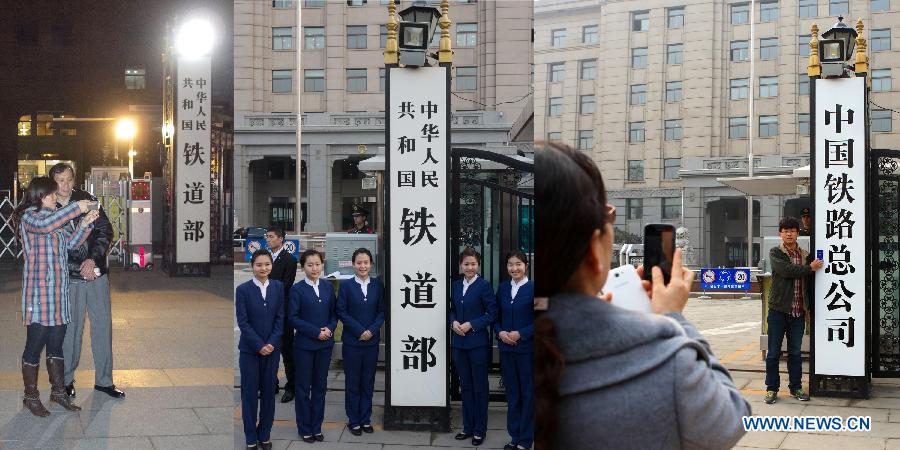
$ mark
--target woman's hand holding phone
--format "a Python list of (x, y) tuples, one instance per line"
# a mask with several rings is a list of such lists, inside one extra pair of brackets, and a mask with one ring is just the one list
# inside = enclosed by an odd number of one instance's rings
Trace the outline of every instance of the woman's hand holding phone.
[(653, 312), (660, 314), (664, 314), (672, 312), (682, 312), (688, 300), (694, 277), (694, 273), (689, 269), (682, 267), (682, 256), (681, 249), (676, 249), (674, 253), (672, 269), (672, 275), (668, 285), (665, 283), (662, 271), (659, 267), (652, 267), (652, 286), (649, 292), (651, 297), (651, 305)]
[(96, 221), (99, 216), (99, 211), (95, 210), (91, 210), (84, 215), (79, 225), (83, 228), (85, 228), (95, 221)]

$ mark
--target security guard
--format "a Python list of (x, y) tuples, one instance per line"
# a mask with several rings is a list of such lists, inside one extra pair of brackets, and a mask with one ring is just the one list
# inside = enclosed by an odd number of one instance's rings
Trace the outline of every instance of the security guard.
[(346, 232), (356, 234), (374, 234), (374, 229), (367, 224), (367, 218), (369, 211), (359, 206), (354, 206), (354, 212), (352, 213), (354, 224), (355, 225)]
[(801, 226), (799, 234), (801, 236), (811, 236), (812, 228), (811, 217), (810, 212), (810, 208), (806, 207), (801, 210)]

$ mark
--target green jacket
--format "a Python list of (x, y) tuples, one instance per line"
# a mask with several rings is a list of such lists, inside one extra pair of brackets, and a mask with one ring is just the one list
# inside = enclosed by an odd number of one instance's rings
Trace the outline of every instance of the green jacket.
[(802, 278), (803, 300), (804, 311), (809, 311), (809, 300), (813, 271), (810, 266), (813, 259), (811, 254), (800, 247), (801, 256), (806, 264), (798, 265), (792, 263), (783, 243), (777, 247), (771, 248), (769, 256), (772, 269), (772, 281), (768, 296), (768, 303), (769, 309), (790, 314), (792, 309), (795, 282), (796, 278)]

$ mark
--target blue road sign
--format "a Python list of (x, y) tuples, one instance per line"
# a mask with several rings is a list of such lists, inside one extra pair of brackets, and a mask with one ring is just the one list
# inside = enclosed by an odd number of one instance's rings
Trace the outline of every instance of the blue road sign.
[(741, 290), (750, 291), (750, 269), (720, 268), (703, 268), (700, 272), (701, 289), (706, 290)]
[[(265, 239), (249, 239), (245, 241), (245, 261), (249, 262), (254, 252), (260, 249), (268, 249)], [(291, 239), (289, 240), (285, 240), (283, 249), (292, 254), (295, 258), (299, 259), (299, 240)]]

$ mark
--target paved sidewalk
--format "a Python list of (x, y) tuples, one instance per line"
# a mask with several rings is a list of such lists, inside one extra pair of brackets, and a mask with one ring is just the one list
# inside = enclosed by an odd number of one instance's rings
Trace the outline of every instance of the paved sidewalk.
[(0, 272), (0, 428), (0, 449), (60, 448), (109, 449), (195, 449), (228, 448), (233, 441), (232, 418), (233, 412), (231, 350), (232, 332), (231, 267), (213, 265), (211, 278), (169, 278), (158, 269), (150, 272), (129, 272), (116, 269), (110, 276), (112, 296), (114, 380), (127, 394), (126, 399), (116, 400), (93, 390), (93, 365), (88, 324), (85, 331), (80, 369), (76, 373), (77, 403), (84, 409), (78, 413), (68, 412), (48, 402), (49, 392), (45, 367), (42, 362), (40, 381), (41, 398), (52, 414), (46, 418), (37, 418), (23, 408), (20, 360), (25, 338), (20, 309), (21, 272)]

